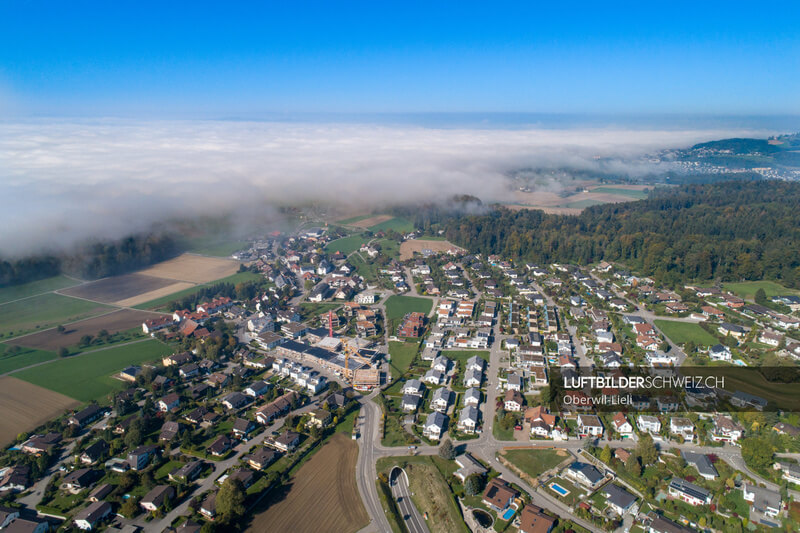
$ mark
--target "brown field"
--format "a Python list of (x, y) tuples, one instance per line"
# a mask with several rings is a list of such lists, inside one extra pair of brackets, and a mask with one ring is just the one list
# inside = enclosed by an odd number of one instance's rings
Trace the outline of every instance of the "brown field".
[(584, 209), (580, 207), (563, 207), (569, 204), (576, 202), (592, 201), (600, 203), (614, 203), (632, 201), (631, 197), (604, 192), (593, 192), (593, 188), (640, 190), (651, 189), (653, 185), (623, 184), (605, 184), (592, 180), (578, 180), (570, 184), (570, 190), (576, 191), (566, 197), (552, 191), (542, 190), (530, 192), (514, 191), (513, 195), (514, 201), (505, 206), (514, 210), (525, 209), (539, 209), (552, 214), (562, 214), (573, 215), (578, 214)]
[(174, 283), (172, 280), (135, 273), (107, 278), (59, 291), (62, 294), (104, 303), (112, 303), (163, 288)]
[(281, 494), (271, 495), (266, 499), (279, 500), (254, 516), (247, 531), (254, 533), (269, 531), (290, 531), (294, 533), (345, 533), (359, 530), (369, 523), (369, 518), (364, 508), (356, 485), (355, 468), (359, 447), (345, 435), (340, 433), (334, 435), (292, 478)]
[(78, 406), (81, 403), (66, 396), (12, 377), (0, 377), (0, 411), (3, 415), (0, 419), (0, 446), (4, 447), (15, 439), (20, 433), (32, 430), (67, 410)]
[(127, 330), (136, 327), (141, 327), (142, 322), (146, 319), (158, 317), (155, 313), (143, 311), (123, 309), (101, 316), (73, 323), (65, 326), (66, 330), (63, 334), (54, 329), (38, 332), (15, 339), (9, 343), (31, 348), (49, 351), (57, 351), (60, 347), (64, 347), (77, 345), (83, 335), (96, 335), (100, 330), (105, 329), (110, 333)]
[(435, 252), (445, 252), (453, 247), (461, 249), (448, 241), (429, 240), (421, 239), (414, 239), (406, 241), (401, 244), (399, 249), (400, 255), (400, 260), (403, 261), (412, 258), (414, 252), (420, 253), (425, 249), (429, 249)]
[(360, 227), (366, 229), (370, 227), (392, 219), (394, 217), (390, 215), (378, 215), (350, 224), (353, 226)]
[(240, 262), (229, 259), (208, 257), (188, 254), (184, 254), (176, 258), (155, 265), (139, 272), (139, 274), (172, 280), (193, 283), (206, 283), (235, 274), (238, 270)]
[(195, 283), (183, 282), (176, 282), (156, 290), (143, 293), (136, 296), (114, 302), (117, 305), (124, 307), (130, 307), (161, 298), (195, 286)]

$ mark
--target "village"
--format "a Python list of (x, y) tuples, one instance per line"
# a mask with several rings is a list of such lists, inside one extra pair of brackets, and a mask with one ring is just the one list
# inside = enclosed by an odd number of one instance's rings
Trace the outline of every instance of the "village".
[[(181, 532), (223, 530), (259, 508), (319, 450), (343, 435), (358, 449), (351, 497), (362, 502), (368, 526), (379, 530), (438, 531), (453, 519), (476, 531), (726, 531), (779, 527), (789, 517), (800, 486), (800, 421), (781, 413), (789, 400), (763, 388), (694, 389), (633, 395), (627, 408), (594, 409), (581, 398), (620, 391), (562, 390), (563, 378), (587, 372), (619, 377), (631, 371), (669, 372), (682, 367), (742, 370), (771, 361), (784, 367), (800, 357), (798, 334), (800, 298), (788, 293), (746, 299), (723, 287), (663, 287), (618, 265), (519, 264), (495, 255), (483, 257), (408, 228), (353, 233), (353, 225), (321, 226), (265, 236), (232, 255), (251, 281), (180, 303), (170, 312), (157, 312), (141, 322), (141, 334), (167, 347), (161, 359), (125, 366), (112, 376), (119, 385), (109, 401), (90, 402), (15, 439), (2, 458), (0, 530), (9, 532), (61, 530)], [(432, 502), (419, 497), (408, 508), (409, 489), (423, 490), (440, 489)], [(777, 450), (765, 457), (747, 441)]]

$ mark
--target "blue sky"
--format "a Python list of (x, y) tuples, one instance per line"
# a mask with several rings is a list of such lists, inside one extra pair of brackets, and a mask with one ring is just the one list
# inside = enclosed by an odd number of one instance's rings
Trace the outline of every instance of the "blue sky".
[(228, 2), (28, 2), (20, 0), (0, 3), (0, 116), (240, 117), (305, 113), (365, 113), (484, 112), (668, 114), (800, 114), (800, 3), (678, 2), (585, 3), (525, 2), (282, 2), (251, 4)]

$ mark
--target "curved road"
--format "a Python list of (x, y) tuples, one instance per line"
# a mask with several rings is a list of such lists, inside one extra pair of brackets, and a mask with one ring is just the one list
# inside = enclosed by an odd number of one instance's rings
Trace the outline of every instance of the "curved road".
[(408, 479), (404, 470), (396, 466), (391, 472), (390, 483), (392, 494), (396, 501), (405, 525), (408, 529), (409, 533), (430, 533), (422, 517), (413, 503), (410, 492)]

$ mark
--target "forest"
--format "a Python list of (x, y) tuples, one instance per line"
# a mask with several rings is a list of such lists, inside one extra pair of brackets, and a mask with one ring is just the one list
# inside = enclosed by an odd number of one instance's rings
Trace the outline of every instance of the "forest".
[[(536, 210), (511, 210), (496, 206), (489, 214), (440, 218), (449, 240), (474, 252), (497, 254), (517, 260), (544, 263), (560, 262), (586, 264), (603, 260), (620, 262), (645, 274), (654, 276), (659, 283), (674, 286), (686, 281), (719, 279), (723, 281), (771, 279), (792, 287), (800, 287), (800, 183), (773, 181), (731, 181), (657, 189), (647, 200), (590, 207), (577, 216), (552, 215)], [(415, 220), (431, 224), (430, 217), (418, 216)]]
[(88, 244), (70, 252), (58, 255), (47, 255), (16, 260), (0, 260), (0, 287), (24, 283), (64, 273), (84, 279), (96, 279), (128, 272), (168, 259), (178, 254), (180, 250), (175, 238), (167, 234), (152, 234), (131, 236), (116, 242)]

